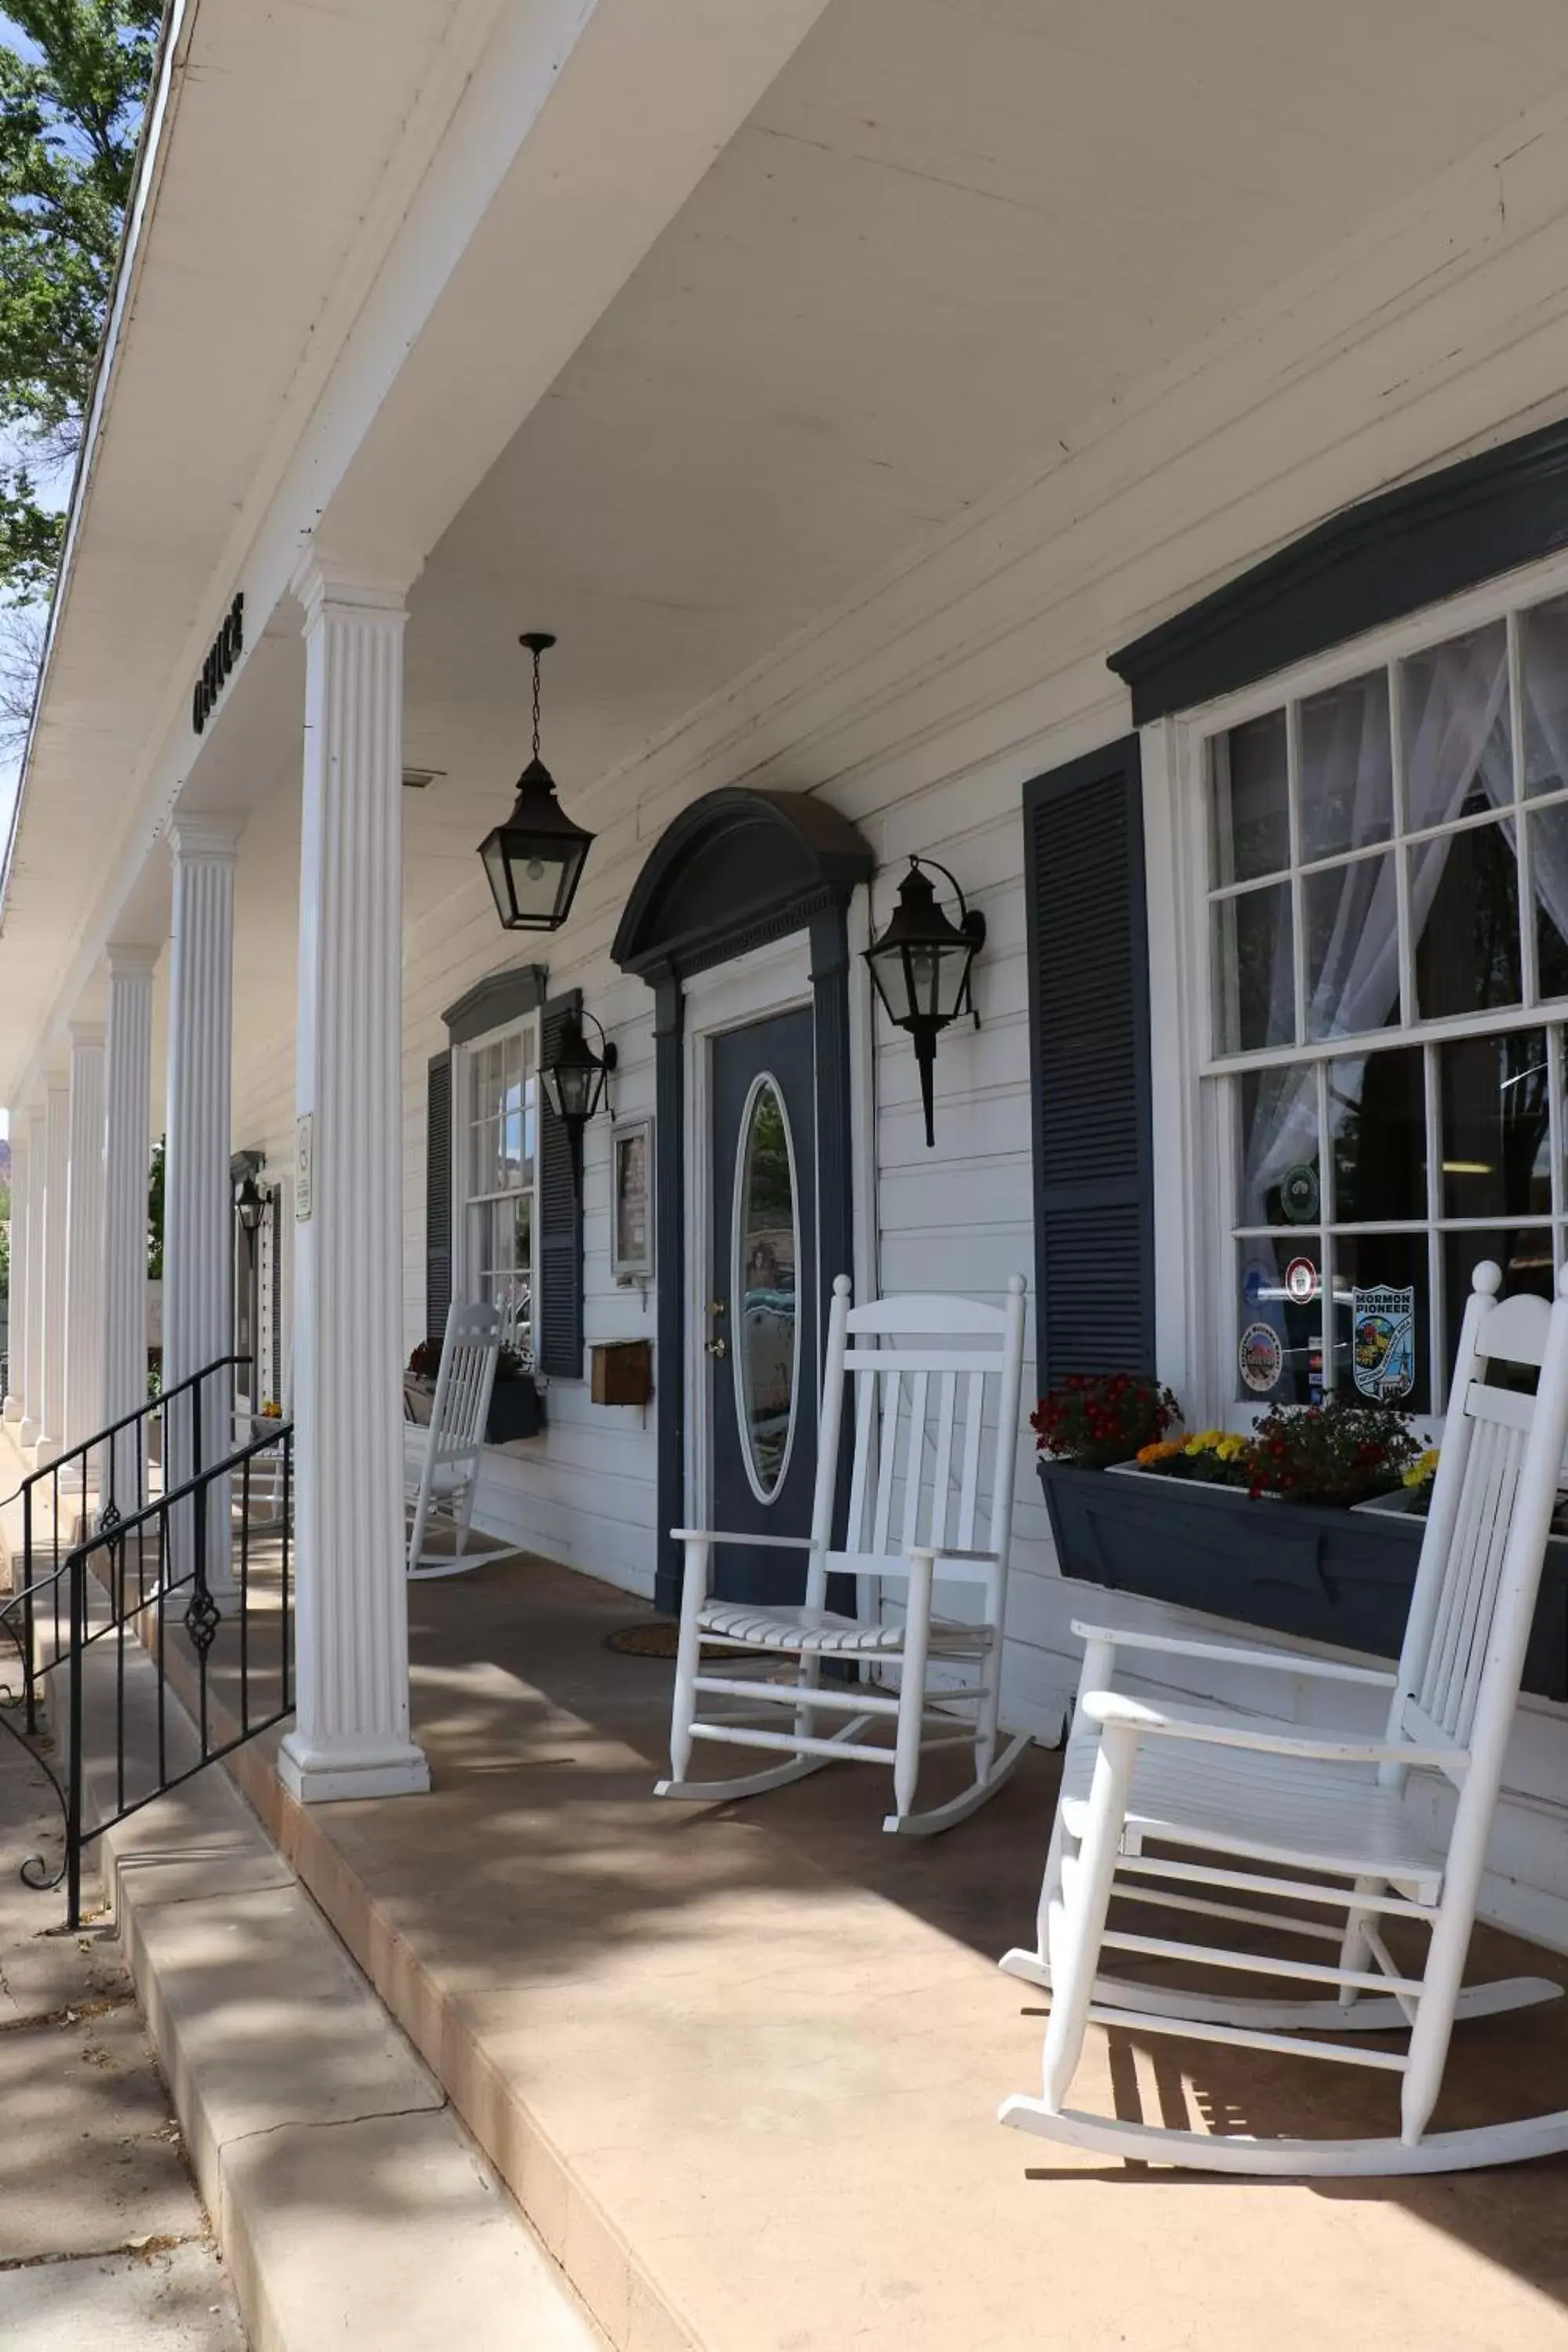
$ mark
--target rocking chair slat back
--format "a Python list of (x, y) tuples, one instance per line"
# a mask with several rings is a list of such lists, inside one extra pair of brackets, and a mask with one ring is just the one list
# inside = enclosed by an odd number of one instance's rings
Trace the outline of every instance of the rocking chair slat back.
[(497, 1358), (500, 1317), (493, 1306), (454, 1304), (449, 1314), (431, 1417), (437, 1460), (470, 1455), (482, 1444)]
[[(1463, 1749), (1470, 1747), (1487, 1675), (1518, 1676), (1499, 1646), (1510, 1654), (1528, 1637), (1528, 1604), (1521, 1629), (1518, 1596), (1510, 1594), (1507, 1571), (1529, 1436), (1536, 1413), (1536, 1397), (1487, 1380), (1489, 1366), (1512, 1363), (1541, 1368), (1546, 1356), (1551, 1311), (1545, 1301), (1525, 1295), (1500, 1302), (1486, 1289), (1476, 1289), (1468, 1304), (1452, 1388), (1460, 1410), (1450, 1408), (1409, 1620), (1391, 1726), (1395, 1734), (1418, 1741), (1436, 1731)], [(1506, 1623), (1499, 1620), (1506, 1596), (1510, 1601)]]
[[(847, 1311), (830, 1331), (826, 1379), (855, 1385), (854, 1447), (844, 1549), (832, 1554), (834, 1564), (885, 1562), (888, 1575), (906, 1572), (908, 1552), (922, 1546), (937, 1553), (984, 1550), (1005, 1557), (1010, 1534), (1019, 1387), (1009, 1328), (1023, 1302), (1011, 1297), (1004, 1308), (963, 1300), (963, 1321), (955, 1325), (954, 1302), (946, 1298), (901, 1298)], [(818, 1540), (827, 1536), (822, 1515), (831, 1509), (831, 1489), (818, 1503)], [(978, 1563), (968, 1574), (989, 1585), (997, 1581), (994, 1570)]]

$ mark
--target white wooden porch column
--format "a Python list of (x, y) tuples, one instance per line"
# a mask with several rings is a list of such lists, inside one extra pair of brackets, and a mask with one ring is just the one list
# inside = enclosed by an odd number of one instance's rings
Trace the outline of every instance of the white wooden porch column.
[[(153, 976), (158, 950), (140, 944), (111, 942), (107, 952), (110, 970), (102, 1274), (103, 1354), (100, 1425), (108, 1426), (144, 1403), (147, 1385), (147, 1207), (149, 1173)], [(100, 1467), (100, 1492), (113, 1495), (121, 1516), (129, 1514), (144, 1490), (140, 1480), (140, 1435), (132, 1429), (114, 1441), (113, 1459)]]
[(101, 1286), (104, 1189), (105, 1035), (100, 1024), (74, 1024), (70, 1025), (69, 1094), (70, 1128), (66, 1264), (65, 1444), (78, 1445), (101, 1426), (102, 1307)]
[(67, 1250), (70, 1125), (68, 1084), (64, 1077), (51, 1077), (47, 1081), (45, 1107), (46, 1138), (42, 1311), (42, 1425), (36, 1444), (36, 1459), (39, 1467), (54, 1460), (63, 1448), (66, 1409)]
[[(206, 814), (177, 818), (172, 834), (173, 883), (167, 1021), (167, 1130), (165, 1150), (163, 1376), (165, 1391), (232, 1351), (231, 1192), (229, 1176), (231, 1119), (234, 866), (239, 821)], [(231, 1378), (226, 1372), (202, 1383), (200, 1393), (203, 1465), (229, 1451), (233, 1441)], [(226, 1590), (229, 1533), (228, 1490), (220, 1483), (209, 1492), (206, 1573), (215, 1592)], [(194, 1415), (189, 1396), (170, 1406), (164, 1433), (170, 1486), (191, 1475)]]
[(294, 1327), (297, 1533), (297, 1721), (279, 1751), (285, 1783), (303, 1801), (418, 1792), (428, 1787), (428, 1765), (409, 1733), (401, 1402), (401, 735), (404, 608), (401, 592), (331, 575), (311, 562), (295, 582), (305, 613), (307, 659), (297, 1021)]
[(11, 1207), (9, 1245), (9, 1289), (6, 1389), (3, 1409), (4, 1421), (15, 1426), (24, 1419), (26, 1381), (26, 1295), (28, 1266), (28, 1193), (29, 1166), (26, 1119), (17, 1119), (17, 1131), (11, 1139)]
[(26, 1344), (24, 1360), (26, 1384), (18, 1437), (24, 1447), (35, 1446), (43, 1431), (45, 1371), (43, 1333), (45, 1279), (47, 1149), (47, 1113), (41, 1106), (29, 1109), (26, 1118), (27, 1203), (26, 1243), (27, 1262), (25, 1281)]

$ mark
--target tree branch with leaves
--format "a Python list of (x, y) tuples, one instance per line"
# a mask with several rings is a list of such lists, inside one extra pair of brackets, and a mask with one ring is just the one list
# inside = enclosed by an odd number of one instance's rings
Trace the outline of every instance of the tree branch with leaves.
[(79, 447), (114, 280), (163, 14), (162, 0), (6, 0), (0, 32), (0, 429), (10, 446), (0, 457), (0, 590), (14, 604), (35, 601), (53, 590), (66, 520), (39, 493), (39, 475), (71, 463)]

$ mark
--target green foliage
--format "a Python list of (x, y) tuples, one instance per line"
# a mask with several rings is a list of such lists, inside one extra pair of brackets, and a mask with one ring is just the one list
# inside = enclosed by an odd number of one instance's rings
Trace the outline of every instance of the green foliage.
[[(59, 463), (74, 457), (89, 400), (112, 285), (163, 8), (160, 0), (5, 0), (5, 17), (36, 55), (0, 46), (0, 425), (15, 443), (36, 445), (47, 462)], [(53, 583), (65, 521), (38, 504), (35, 467), (15, 457), (0, 461), (0, 583), (16, 602), (47, 593)]]

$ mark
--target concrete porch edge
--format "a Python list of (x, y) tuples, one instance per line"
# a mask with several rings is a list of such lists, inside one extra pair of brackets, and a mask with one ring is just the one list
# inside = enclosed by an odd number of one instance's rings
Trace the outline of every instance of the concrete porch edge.
[[(459, 2306), (464, 2334), (482, 2352), (523, 2339), (536, 2352), (602, 2352), (603, 2336), (469, 2138), (438, 2080), (433, 2080), (228, 1775), (205, 1771), (101, 1836), (99, 1852), (107, 1897), (215, 2232), (230, 2272), (252, 2352), (333, 2352), (353, 2333), (390, 2352), (445, 2352)], [(125, 1663), (128, 1727), (151, 1741), (156, 1687), (153, 1658), (128, 1643)], [(168, 1738), (195, 1758), (196, 1733), (170, 1681)], [(112, 1785), (112, 1766), (88, 1758), (85, 1798), (89, 1820)], [(298, 1811), (263, 1765), (286, 1812)]]

